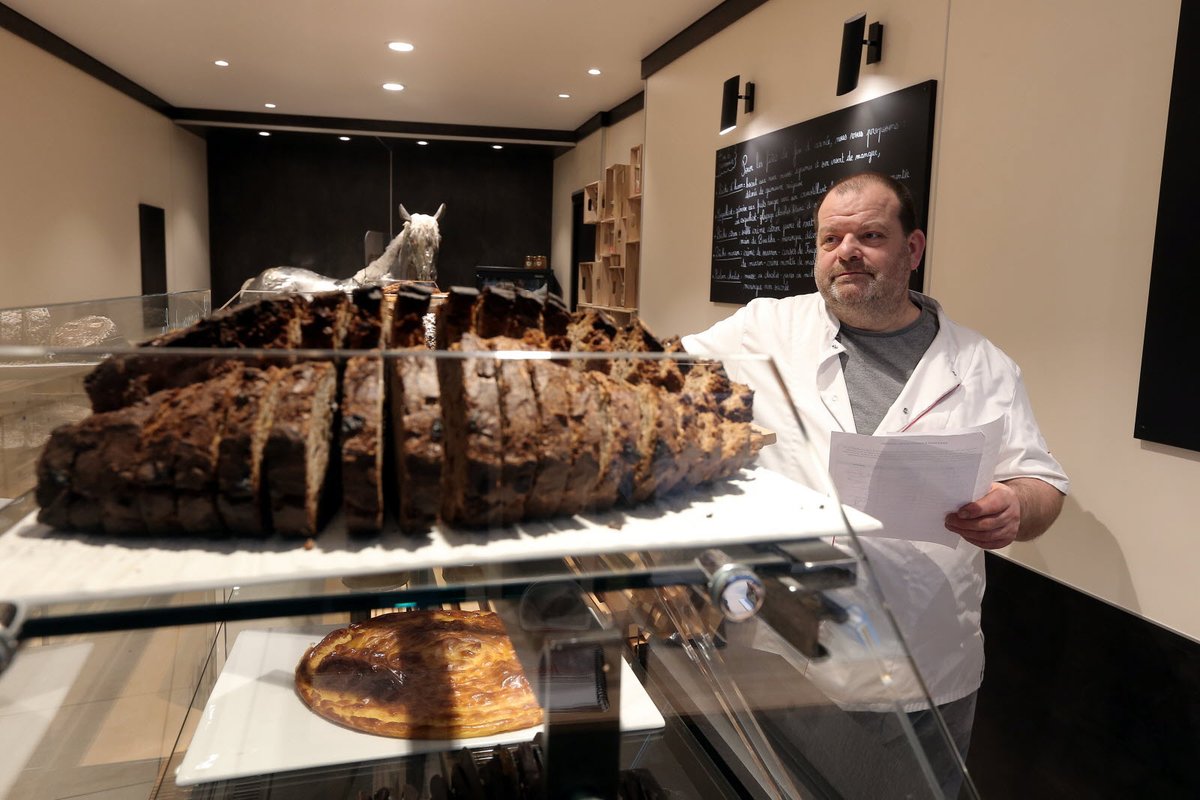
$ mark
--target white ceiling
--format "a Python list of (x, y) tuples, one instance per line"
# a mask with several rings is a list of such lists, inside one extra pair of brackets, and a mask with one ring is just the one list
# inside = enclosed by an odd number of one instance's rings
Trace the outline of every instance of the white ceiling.
[[(0, 0), (10, 7), (175, 107), (440, 124), (574, 130), (599, 112), (611, 109), (641, 91), (640, 60), (719, 4), (719, 0)], [(386, 47), (394, 39), (413, 43), (415, 51), (397, 54)], [(404, 92), (384, 92), (383, 82), (401, 82)], [(599, 77), (586, 74), (593, 66), (603, 71)], [(230, 67), (215, 67), (216, 59), (228, 60)]]

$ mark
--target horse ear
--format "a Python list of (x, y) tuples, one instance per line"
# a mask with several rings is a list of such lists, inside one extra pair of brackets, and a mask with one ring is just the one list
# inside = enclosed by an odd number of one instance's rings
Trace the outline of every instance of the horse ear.
[(439, 220), (445, 209), (445, 204), (443, 201), (440, 205), (437, 211), (434, 216), (434, 221)]
[(399, 211), (401, 218), (405, 221), (411, 221), (411, 216), (402, 203), (399, 206)]

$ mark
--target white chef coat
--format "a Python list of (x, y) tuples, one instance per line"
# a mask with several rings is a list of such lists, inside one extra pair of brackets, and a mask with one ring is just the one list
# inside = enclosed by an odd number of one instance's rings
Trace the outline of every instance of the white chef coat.
[[(758, 298), (706, 331), (682, 339), (688, 353), (717, 355), (747, 353), (772, 355), (786, 386), (763, 362), (727, 360), (726, 368), (733, 380), (749, 384), (754, 391), (754, 422), (776, 432), (778, 442), (760, 452), (759, 464), (819, 489), (829, 484), (814, 482), (813, 459), (827, 477), (831, 430), (857, 432), (840, 363), (841, 344), (835, 339), (840, 324), (817, 293), (778, 299)], [(940, 326), (937, 335), (874, 433), (929, 432), (974, 426), (1002, 417), (1005, 421), (995, 481), (1021, 477), (1039, 478), (1066, 494), (1069, 481), (1040, 434), (1017, 364), (980, 334), (952, 322), (933, 299), (913, 291), (913, 301), (936, 310)], [(955, 549), (932, 543), (863, 536), (861, 542), (873, 573), (935, 704), (955, 701), (978, 689), (982, 679), (983, 655), (980, 612), (985, 580), (983, 550), (964, 542)], [(917, 686), (903, 686), (906, 670), (897, 664), (901, 685), (893, 686), (906, 711), (923, 707)], [(861, 686), (847, 688), (846, 706), (860, 705)], [(805, 434), (790, 407), (788, 396), (798, 407)], [(820, 668), (809, 672), (820, 686)]]

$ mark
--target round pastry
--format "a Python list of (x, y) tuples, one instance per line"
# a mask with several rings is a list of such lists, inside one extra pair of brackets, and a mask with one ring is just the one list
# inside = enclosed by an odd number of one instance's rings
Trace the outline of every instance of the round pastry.
[(543, 715), (499, 617), (490, 611), (452, 611), (430, 610), (386, 614), (333, 631), (306, 652), (295, 670), (295, 688), (302, 701), (318, 715), (352, 729), (378, 735), (414, 739), (454, 739), (475, 737), (531, 727), (542, 722)]

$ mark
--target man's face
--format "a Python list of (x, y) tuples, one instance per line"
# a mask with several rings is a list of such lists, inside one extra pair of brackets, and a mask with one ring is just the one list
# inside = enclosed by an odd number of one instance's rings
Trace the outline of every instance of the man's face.
[(819, 291), (834, 314), (848, 324), (869, 329), (886, 329), (908, 302), (907, 286), (910, 272), (916, 268), (924, 248), (924, 236), (919, 230), (905, 236), (899, 218), (899, 201), (886, 186), (868, 182), (862, 189), (845, 193), (835, 192), (828, 196), (819, 209), (817, 222), (815, 280)]

